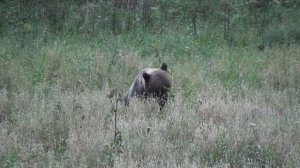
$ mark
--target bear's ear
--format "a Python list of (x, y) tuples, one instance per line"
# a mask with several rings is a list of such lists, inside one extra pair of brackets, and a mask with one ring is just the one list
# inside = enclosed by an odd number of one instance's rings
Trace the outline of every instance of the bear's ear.
[(150, 75), (148, 73), (144, 72), (142, 75), (145, 81), (148, 83), (150, 79)]
[(161, 67), (159, 68), (165, 71), (167, 71), (167, 67), (166, 63), (162, 63)]

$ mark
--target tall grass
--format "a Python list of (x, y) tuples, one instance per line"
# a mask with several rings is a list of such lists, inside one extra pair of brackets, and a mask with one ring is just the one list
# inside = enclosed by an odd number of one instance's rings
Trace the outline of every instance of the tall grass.
[[(22, 42), (6, 36), (1, 43), (0, 90), (0, 167), (163, 167), (294, 167), (300, 164), (299, 131), (300, 87), (300, 53), (299, 46), (290, 46), (289, 48), (273, 47), (261, 52), (253, 48), (228, 47), (222, 44), (204, 43), (205, 38), (195, 39), (192, 35), (169, 32), (164, 34), (122, 35), (115, 37), (100, 35), (94, 38), (63, 34), (59, 36), (48, 34), (46, 42), (41, 34), (36, 37), (26, 37)], [(115, 92), (121, 95), (127, 90), (138, 71), (146, 67), (158, 67), (163, 62), (167, 63), (174, 78), (172, 92), (173, 96), (166, 106), (164, 112), (160, 113), (155, 102), (143, 103), (135, 100), (126, 110), (120, 103), (115, 108), (116, 97), (108, 97), (108, 93)], [(114, 108), (117, 112), (117, 126), (122, 140), (117, 144), (114, 137)]]

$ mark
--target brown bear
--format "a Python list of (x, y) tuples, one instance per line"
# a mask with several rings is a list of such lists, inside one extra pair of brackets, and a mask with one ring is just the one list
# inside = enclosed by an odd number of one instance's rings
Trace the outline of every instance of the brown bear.
[(163, 63), (160, 68), (148, 68), (141, 71), (136, 77), (133, 83), (122, 99), (123, 100), (125, 105), (128, 106), (131, 98), (136, 97), (144, 99), (150, 98), (155, 98), (160, 106), (160, 110), (162, 110), (168, 98), (168, 92), (170, 91), (172, 83), (172, 78), (169, 72), (168, 73), (167, 64)]

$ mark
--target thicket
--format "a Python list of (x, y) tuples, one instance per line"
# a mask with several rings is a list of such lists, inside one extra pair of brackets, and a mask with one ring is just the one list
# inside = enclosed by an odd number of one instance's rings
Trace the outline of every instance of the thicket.
[(112, 34), (117, 35), (131, 32), (134, 33), (138, 31), (148, 32), (159, 34), (169, 30), (177, 30), (191, 33), (197, 38), (201, 38), (203, 29), (208, 28), (220, 32), (224, 39), (231, 44), (246, 46), (253, 44), (261, 47), (266, 45), (299, 42), (300, 38), (299, 25), (299, 13), (300, 3), (296, 0), (280, 0), (276, 1), (268, 0), (241, 0), (237, 1), (213, 0), (212, 1), (202, 0), (187, 1), (181, 0), (151, 0), (147, 1), (127, 0), (115, 0), (111, 1), (105, 0), (83, 1), (84, 0), (50, 1), (45, 1), (41, 0), (35, 1), (25, 0), (5, 1), (1, 2), (1, 37), (8, 34), (16, 37), (20, 40), (24, 39), (29, 34), (35, 35), (48, 33), (83, 34), (87, 34), (92, 36), (100, 34)]

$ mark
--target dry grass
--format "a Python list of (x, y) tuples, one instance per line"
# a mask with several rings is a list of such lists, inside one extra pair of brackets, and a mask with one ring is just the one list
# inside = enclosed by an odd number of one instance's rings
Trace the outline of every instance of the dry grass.
[[(298, 110), (300, 104), (292, 100), (288, 105), (282, 103), (290, 96), (286, 92), (272, 93), (271, 100), (265, 100), (265, 93), (254, 93), (251, 97), (241, 100), (234, 100), (229, 96), (224, 98), (219, 94), (211, 93), (200, 106), (185, 103), (181, 94), (176, 92), (174, 101), (169, 103), (162, 115), (157, 108), (155, 102), (148, 104), (137, 102), (133, 103), (127, 110), (120, 106), (117, 111), (118, 115), (117, 125), (122, 137), (119, 154), (116, 150), (114, 142), (114, 122), (111, 101), (105, 96), (107, 88), (102, 91), (85, 91), (81, 93), (65, 92), (58, 97), (54, 95), (47, 97), (42, 97), (37, 93), (30, 94), (25, 92), (13, 95), (14, 103), (19, 112), (13, 117), (17, 122), (14, 126), (7, 122), (1, 122), (1, 151), (4, 166), (39, 167), (63, 167), (67, 166), (76, 167), (99, 167), (113, 165), (117, 167), (189, 167), (225, 165), (252, 167), (256, 167), (262, 164), (268, 167), (277, 166), (288, 167), (297, 163), (299, 156), (299, 141), (300, 135), (297, 129), (299, 119)], [(2, 89), (1, 98), (7, 98), (7, 92)], [(1, 106), (7, 103), (5, 99), (1, 101)]]
[[(299, 120), (300, 98), (299, 87), (300, 52), (298, 47), (283, 50), (273, 48), (261, 53), (247, 49), (239, 49), (232, 51), (225, 47), (218, 47), (211, 58), (196, 57), (192, 60), (184, 59), (174, 59), (166, 54), (158, 58), (154, 56), (140, 57), (139, 53), (126, 50), (118, 50), (106, 52), (82, 44), (61, 42), (52, 43), (38, 50), (45, 58), (26, 60), (20, 57), (12, 58), (6, 51), (1, 50), (5, 63), (0, 68), (0, 74), (5, 76), (0, 81), (0, 166), (5, 167), (168, 167), (294, 167), (300, 164), (300, 143)], [(148, 102), (133, 101), (126, 110), (120, 102), (116, 108), (117, 96), (111, 93), (123, 94), (130, 85), (138, 71), (146, 67), (158, 66), (162, 61), (167, 62), (174, 78), (173, 95), (163, 112), (159, 112), (156, 102), (152, 100)], [(118, 141), (115, 137), (114, 109), (117, 113)]]
[[(5, 112), (8, 108), (15, 112), (10, 116), (11, 123), (7, 120), (1, 121), (1, 164), (5, 167), (105, 167), (109, 166), (122, 167), (227, 167), (259, 167), (263, 166), (270, 167), (288, 167), (299, 164), (300, 153), (299, 113), (300, 105), (297, 91), (286, 89), (282, 91), (272, 90), (248, 91), (245, 97), (235, 97), (227, 90), (218, 84), (211, 86), (207, 83), (202, 85), (204, 89), (196, 89), (196, 97), (186, 97), (183, 89), (173, 90), (174, 96), (173, 100), (168, 103), (164, 112), (160, 113), (153, 100), (146, 104), (135, 100), (127, 110), (120, 103), (117, 109), (117, 126), (121, 134), (122, 140), (118, 148), (114, 142), (114, 112), (116, 97), (108, 98), (107, 95), (113, 88), (106, 83), (100, 90), (84, 90), (79, 92), (64, 90), (59, 82), (52, 87), (47, 87), (47, 94), (43, 88), (38, 87), (33, 91), (22, 91), (10, 93), (5, 89), (1, 89), (0, 102), (1, 111)], [(183, 81), (179, 78), (177, 85), (180, 85)], [(197, 77), (203, 78), (200, 72)], [(242, 86), (246, 91), (248, 86)], [(182, 86), (175, 86), (175, 89)]]
[[(97, 1), (104, 10), (97, 10), (95, 4), (89, 3), (81, 7), (75, 4), (56, 1), (39, 1), (34, 5), (25, 1), (1, 1), (0, 39), (0, 168), (23, 167), (195, 167), (300, 167), (300, 49), (297, 22), (293, 23), (291, 28), (274, 26), (261, 31), (258, 24), (252, 25), (251, 17), (247, 17), (245, 5), (233, 7), (239, 9), (233, 11), (230, 32), (233, 42), (230, 46), (226, 45), (223, 34), (223, 18), (218, 11), (215, 16), (206, 19), (198, 18), (197, 33), (192, 33), (190, 16), (186, 15), (189, 8), (180, 5), (185, 1), (173, 3), (156, 8), (149, 8), (149, 25), (154, 26), (147, 30), (139, 26), (143, 19), (139, 11), (127, 12), (124, 8), (117, 9), (116, 19), (112, 19), (113, 13), (110, 9), (116, 10), (109, 1)], [(159, 67), (162, 62), (166, 62), (174, 80), (170, 101), (166, 105), (164, 111), (160, 112), (154, 99), (144, 102), (135, 99), (127, 109), (120, 102), (116, 105), (117, 100), (129, 87), (138, 71), (147, 67)], [(286, 26), (298, 19), (294, 8), (273, 3), (275, 9), (270, 8), (266, 16), (267, 24), (275, 24), (281, 19)], [(265, 34), (266, 42), (271, 42), (261, 52), (255, 47), (260, 45), (261, 34)], [(125, 31), (126, 21), (132, 15), (134, 31)], [(116, 35), (110, 33), (112, 20), (119, 22)], [(161, 25), (160, 13), (171, 20)], [(218, 3), (210, 5), (218, 10)], [(115, 113), (118, 117), (115, 123)], [(156, 25), (160, 30), (156, 31)]]

